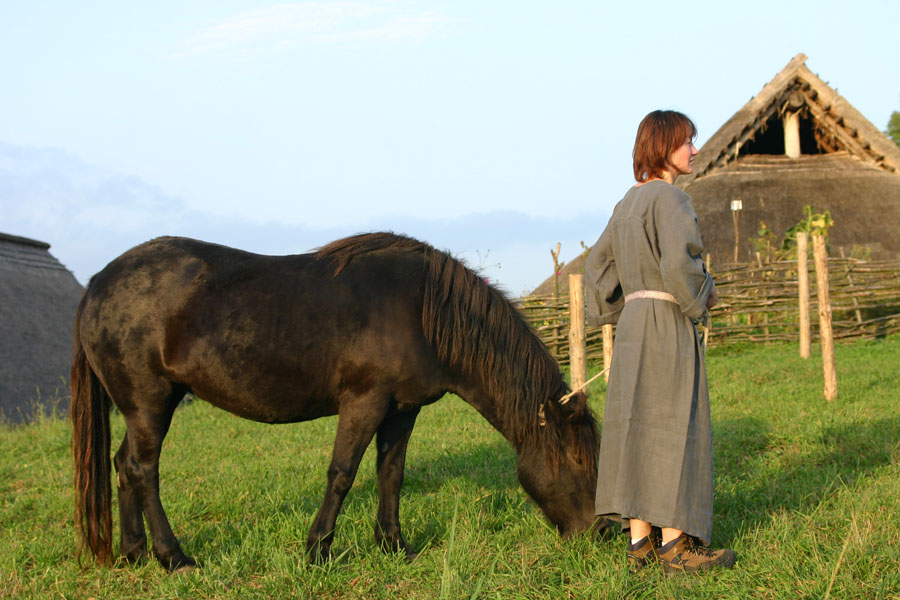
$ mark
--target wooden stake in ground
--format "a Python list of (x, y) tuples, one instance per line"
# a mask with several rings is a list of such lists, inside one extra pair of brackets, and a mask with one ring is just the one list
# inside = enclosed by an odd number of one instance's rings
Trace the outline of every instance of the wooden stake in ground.
[[(551, 254), (554, 264), (554, 301), (558, 306), (560, 293), (559, 286), (559, 277), (563, 263), (558, 260), (562, 243), (557, 243), (555, 250), (551, 248)], [(560, 328), (557, 321), (557, 325), (554, 329), (554, 341), (552, 347), (552, 353), (558, 360), (560, 356), (560, 344), (559, 340), (560, 334)]]
[(827, 253), (825, 237), (821, 235), (813, 235), (814, 258), (816, 271), (817, 299), (820, 328), (820, 340), (822, 351), (824, 378), (824, 395), (827, 401), (837, 398), (837, 380), (835, 367), (834, 346), (832, 326), (832, 313), (828, 283), (827, 258)]
[(570, 324), (569, 333), (570, 381), (572, 390), (577, 390), (585, 384), (586, 378), (586, 353), (583, 278), (582, 274), (570, 274), (568, 279), (569, 289)]
[(559, 256), (561, 247), (561, 243), (557, 243), (555, 249), (551, 249), (551, 254), (554, 264), (554, 296), (558, 301), (559, 295), (559, 277), (563, 263), (559, 263)]
[(810, 354), (810, 319), (809, 294), (808, 249), (808, 234), (804, 232), (797, 232), (797, 240), (798, 290), (799, 320), (799, 353), (802, 358), (808, 358)]
[[(760, 272), (760, 277), (763, 283), (759, 290), (762, 297), (762, 305), (767, 307), (769, 303), (767, 291), (768, 286), (766, 284), (768, 278), (768, 274), (763, 268), (763, 263), (760, 251), (755, 253), (755, 254)], [(768, 325), (769, 321), (769, 312), (762, 312), (762, 321), (764, 328), (764, 343), (769, 344), (770, 329)]]
[[(860, 309), (858, 308), (859, 302), (855, 294), (851, 293), (851, 297), (853, 304), (855, 308), (855, 314), (857, 323), (862, 323), (863, 321), (862, 315)], [(848, 266), (846, 272), (847, 279), (852, 291), (854, 283), (853, 279), (850, 274), (851, 269)], [(845, 253), (843, 246), (840, 246), (840, 252), (841, 258), (846, 258)]]
[[(704, 352), (706, 349), (710, 341), (711, 337), (712, 320), (711, 315), (704, 326), (705, 331), (704, 334)], [(711, 254), (707, 253), (706, 258), (706, 269), (708, 273), (711, 272)]]
[(613, 327), (610, 323), (602, 326), (602, 338), (603, 360), (603, 365), (605, 370), (604, 381), (608, 382), (609, 376), (609, 370), (611, 365), (613, 350)]
[(733, 216), (734, 232), (734, 249), (733, 262), (737, 265), (739, 257), (739, 223), (740, 213), (742, 209), (742, 199), (736, 199), (731, 201), (731, 208)]

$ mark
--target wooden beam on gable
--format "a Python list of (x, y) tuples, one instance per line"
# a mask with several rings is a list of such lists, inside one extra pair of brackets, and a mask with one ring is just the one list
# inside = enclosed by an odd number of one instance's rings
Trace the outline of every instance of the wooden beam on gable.
[(854, 129), (852, 132), (847, 130), (841, 126), (842, 118), (836, 118), (814, 102), (811, 102), (807, 104), (811, 115), (834, 136), (834, 138), (847, 148), (851, 155), (855, 155), (862, 159), (875, 164), (879, 164), (870, 151), (868, 151), (858, 139), (858, 131)]

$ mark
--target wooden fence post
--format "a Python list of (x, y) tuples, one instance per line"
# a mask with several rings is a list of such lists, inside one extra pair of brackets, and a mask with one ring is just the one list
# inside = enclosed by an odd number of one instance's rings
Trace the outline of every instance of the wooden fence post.
[(613, 350), (613, 326), (610, 324), (606, 324), (602, 326), (602, 338), (603, 360), (603, 368), (607, 370), (604, 375), (604, 381), (608, 382), (609, 376), (609, 369), (611, 365)]
[(569, 326), (570, 383), (573, 391), (578, 389), (586, 383), (586, 353), (583, 278), (582, 274), (570, 274), (568, 279), (569, 289)]
[[(768, 278), (768, 273), (764, 270), (762, 258), (760, 252), (756, 252), (755, 255), (757, 260), (757, 264), (760, 270), (760, 277), (763, 283), (759, 291), (762, 298), (762, 303), (763, 308), (767, 308), (769, 303), (767, 290), (768, 288), (767, 282)], [(764, 343), (768, 345), (770, 336), (769, 319), (769, 315), (768, 311), (762, 312), (762, 321), (764, 328)]]
[(802, 358), (808, 358), (810, 354), (810, 324), (808, 256), (808, 234), (804, 232), (797, 232), (797, 243), (798, 288), (799, 320), (799, 353)]
[[(858, 308), (859, 304), (857, 297), (852, 292), (854, 282), (850, 274), (851, 269), (847, 266), (846, 273), (847, 279), (851, 289), (851, 297), (853, 304), (855, 308), (855, 314), (857, 323), (862, 323), (863, 321), (862, 315), (860, 309)], [(842, 245), (840, 248), (840, 254), (842, 258), (846, 258), (844, 248)]]
[(814, 258), (816, 270), (818, 312), (820, 325), (820, 340), (822, 351), (824, 378), (824, 395), (827, 401), (837, 398), (837, 380), (835, 368), (834, 345), (832, 327), (832, 311), (830, 303), (827, 262), (827, 253), (825, 237), (821, 235), (813, 235)]
[[(711, 314), (707, 322), (705, 334), (705, 344), (709, 344), (711, 338), (712, 320)], [(707, 273), (711, 273), (711, 254), (707, 252), (705, 263)]]

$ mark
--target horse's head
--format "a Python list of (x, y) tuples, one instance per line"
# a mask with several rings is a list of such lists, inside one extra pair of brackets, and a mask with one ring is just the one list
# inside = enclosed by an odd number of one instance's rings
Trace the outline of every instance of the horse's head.
[(521, 484), (563, 536), (567, 536), (589, 528), (595, 522), (594, 505), (597, 480), (597, 470), (598, 434), (596, 424), (583, 392), (574, 394), (562, 405), (557, 397), (544, 403), (539, 426), (542, 431), (532, 439), (525, 442), (519, 449), (518, 476)]

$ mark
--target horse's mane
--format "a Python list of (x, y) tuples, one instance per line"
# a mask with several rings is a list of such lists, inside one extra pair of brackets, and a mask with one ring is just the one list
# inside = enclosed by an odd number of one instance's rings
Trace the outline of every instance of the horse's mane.
[(517, 448), (524, 444), (542, 444), (552, 453), (563, 453), (562, 426), (566, 420), (576, 427), (574, 450), (577, 458), (594, 470), (597, 446), (596, 424), (583, 393), (576, 394), (563, 406), (557, 402), (568, 390), (556, 362), (510, 300), (501, 292), (449, 254), (420, 241), (391, 233), (368, 233), (337, 240), (318, 250), (317, 258), (329, 258), (335, 262), (337, 275), (355, 256), (375, 251), (393, 249), (422, 254), (425, 262), (425, 276), (422, 324), (426, 341), (434, 347), (440, 359), (465, 374), (475, 376), (484, 383), (486, 392), (495, 400), (496, 415), (510, 440)]

